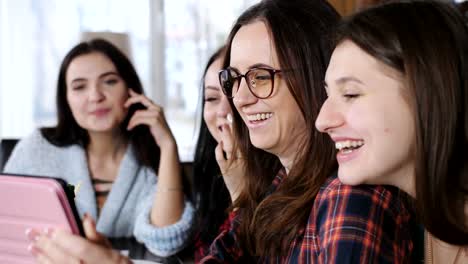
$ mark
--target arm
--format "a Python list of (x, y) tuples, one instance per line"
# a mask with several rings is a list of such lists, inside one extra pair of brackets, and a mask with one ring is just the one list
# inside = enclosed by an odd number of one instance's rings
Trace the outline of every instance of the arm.
[(139, 125), (145, 125), (149, 126), (152, 136), (160, 149), (160, 162), (158, 173), (157, 184), (152, 185), (153, 190), (149, 190), (146, 196), (149, 199), (143, 199), (139, 206), (139, 212), (136, 220), (134, 234), (138, 241), (144, 243), (149, 250), (155, 254), (164, 257), (172, 255), (176, 253), (182, 249), (190, 235), (194, 217), (194, 209), (190, 202), (185, 199), (182, 187), (181, 171), (177, 149), (177, 145), (165, 119), (162, 108), (156, 105), (143, 95), (138, 94), (130, 90), (130, 97), (125, 104), (126, 108), (135, 103), (142, 103), (147, 109), (137, 111), (130, 120), (128, 125), (128, 129), (132, 129)]
[(211, 245), (210, 244), (208, 255), (202, 257), (201, 261), (198, 263), (240, 263), (243, 256), (243, 253), (237, 240), (237, 229), (239, 225), (239, 217), (236, 211), (232, 211), (229, 215), (227, 222), (225, 222), (226, 229), (220, 229), (220, 233), (215, 239)]
[(177, 145), (166, 121), (164, 114), (163, 109), (149, 100), (146, 96), (136, 93), (130, 89), (130, 96), (125, 104), (126, 108), (135, 103), (141, 103), (148, 109), (142, 110), (138, 110), (129, 121), (128, 128), (130, 130), (139, 125), (147, 125), (150, 129), (152, 135), (160, 149), (160, 163), (158, 173), (158, 182), (150, 217), (151, 222), (154, 226), (161, 227), (172, 224), (179, 220), (182, 214), (184, 207), (184, 195), (182, 187), (181, 171), (177, 149)]
[(162, 227), (154, 226), (150, 221), (150, 217), (154, 196), (154, 188), (153, 191), (144, 196), (138, 206), (138, 213), (135, 224), (134, 235), (137, 240), (142, 243), (154, 254), (163, 257), (170, 256), (178, 252), (183, 248), (190, 237), (194, 222), (195, 210), (190, 202), (186, 199), (183, 212), (178, 221), (170, 225)]
[(320, 192), (314, 205), (316, 218), (315, 223), (318, 241), (314, 241), (319, 248), (318, 263), (410, 263), (413, 244), (409, 229), (411, 216), (402, 202), (399, 198), (399, 192), (395, 189), (387, 189), (381, 186), (349, 186), (341, 184), (337, 178)]

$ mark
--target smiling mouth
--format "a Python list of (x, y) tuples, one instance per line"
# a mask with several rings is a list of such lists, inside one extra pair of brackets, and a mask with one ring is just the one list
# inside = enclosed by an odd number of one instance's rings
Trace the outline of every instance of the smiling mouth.
[(364, 141), (362, 140), (347, 140), (345, 141), (335, 142), (335, 147), (339, 152), (341, 154), (347, 154), (351, 153), (364, 145)]
[(99, 116), (107, 114), (110, 110), (111, 109), (100, 109), (98, 110), (93, 111), (92, 110), (91, 115), (93, 115)]
[(273, 116), (273, 113), (268, 112), (266, 113), (259, 113), (251, 115), (248, 115), (246, 116), (248, 121), (251, 122), (258, 122), (267, 120)]

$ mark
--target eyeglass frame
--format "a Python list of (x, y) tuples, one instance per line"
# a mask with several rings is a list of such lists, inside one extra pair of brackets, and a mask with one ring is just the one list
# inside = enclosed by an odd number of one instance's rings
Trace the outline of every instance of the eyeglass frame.
[[(242, 77), (243, 78), (244, 78), (246, 82), (247, 86), (249, 90), (256, 98), (261, 99), (266, 99), (272, 96), (274, 89), (274, 84), (275, 76), (276, 74), (286, 72), (283, 70), (275, 69), (267, 67), (254, 67), (249, 69), (245, 74), (241, 74), (237, 69), (232, 67), (228, 67), (228, 68), (223, 69), (218, 72), (218, 77), (223, 93), (230, 99), (234, 98), (234, 96), (232, 96), (232, 91), (234, 84), (232, 85), (231, 90), (231, 96), (227, 94), (226, 88), (224, 87), (222, 83), (221, 78), (222, 73), (228, 70), (232, 70), (238, 74), (234, 79), (239, 82), (238, 83), (238, 88), (236, 89), (239, 89)], [(260, 70), (265, 70), (270, 74), (271, 78), (271, 87), (270, 92), (267, 96), (263, 97), (258, 96), (252, 89), (250, 86), (249, 79), (248, 81), (247, 76), (251, 71), (256, 70)]]

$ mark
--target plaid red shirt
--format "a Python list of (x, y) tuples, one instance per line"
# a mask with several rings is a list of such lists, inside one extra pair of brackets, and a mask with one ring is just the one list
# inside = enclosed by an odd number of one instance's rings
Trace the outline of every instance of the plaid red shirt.
[[(209, 254), (209, 250), (210, 246), (213, 241), (208, 242), (201, 239), (200, 235), (199, 233), (196, 237), (195, 242), (195, 253), (194, 255), (195, 263), (199, 263), (203, 257)], [(226, 232), (229, 232), (232, 227), (231, 226), (232, 223), (235, 216), (235, 212), (230, 212), (228, 216), (218, 229), (219, 234)]]
[[(351, 186), (342, 184), (336, 176), (331, 177), (326, 181), (317, 195), (309, 216), (307, 223), (292, 242), (287, 256), (279, 256), (274, 259), (258, 258), (259, 263), (383, 263), (411, 263), (413, 255), (414, 237), (412, 228), (417, 225), (409, 207), (400, 197), (401, 193), (398, 189), (392, 187), (363, 185), (359, 186)], [(237, 263), (242, 260), (243, 254), (236, 239), (236, 231), (239, 221), (235, 216), (231, 225), (231, 229), (223, 231), (215, 240), (211, 246), (209, 255), (202, 259), (200, 263)], [(273, 185), (276, 189), (282, 179), (281, 172), (274, 180)]]

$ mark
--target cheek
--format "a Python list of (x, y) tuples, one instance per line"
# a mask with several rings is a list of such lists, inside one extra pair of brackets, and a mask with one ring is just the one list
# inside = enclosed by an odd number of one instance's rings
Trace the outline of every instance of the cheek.
[(123, 109), (125, 103), (129, 97), (128, 90), (125, 88), (123, 88), (123, 91), (118, 94), (117, 98), (120, 98), (116, 101), (118, 101), (120, 107), (121, 106)]
[(357, 136), (364, 136), (361, 134), (367, 132), (371, 129), (377, 125), (376, 123), (379, 119), (369, 110), (361, 107), (353, 107), (342, 113), (344, 120), (345, 124), (353, 129), (359, 133)]
[(208, 106), (205, 105), (203, 116), (205, 123), (212, 136), (216, 138), (216, 115), (215, 111), (213, 111), (212, 107)]
[(82, 108), (82, 104), (78, 97), (75, 97), (71, 96), (67, 98), (67, 102), (70, 109), (74, 116), (75, 115), (76, 115), (85, 110), (80, 109)]

